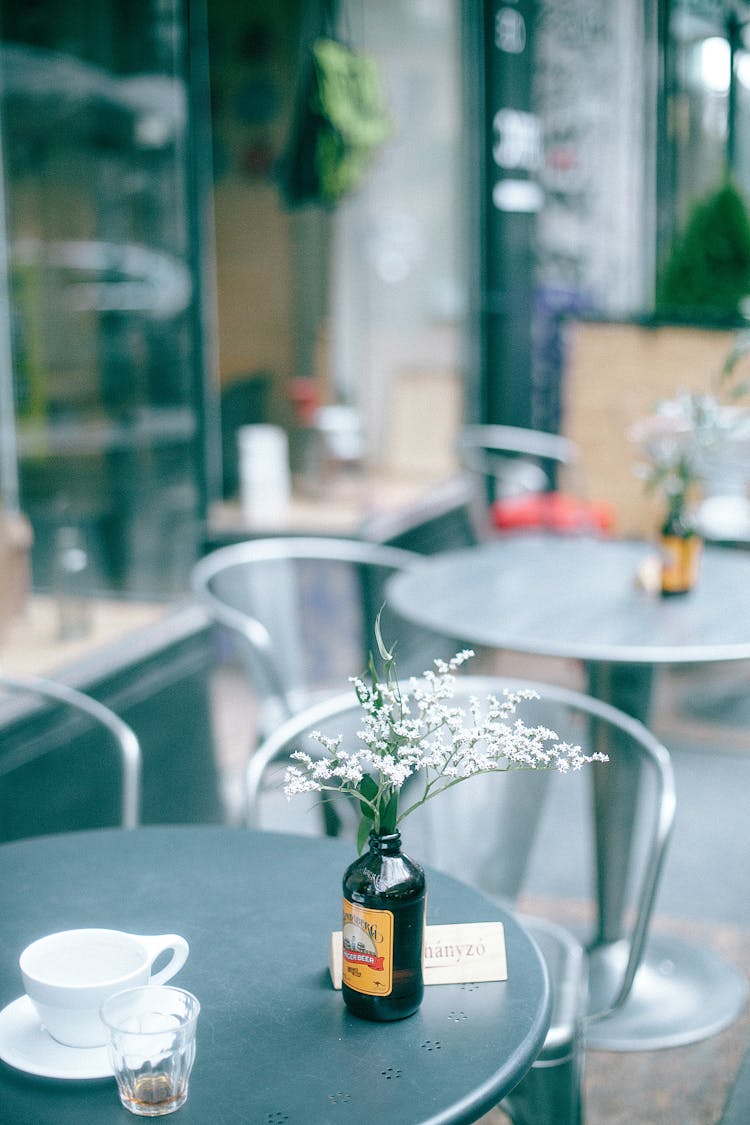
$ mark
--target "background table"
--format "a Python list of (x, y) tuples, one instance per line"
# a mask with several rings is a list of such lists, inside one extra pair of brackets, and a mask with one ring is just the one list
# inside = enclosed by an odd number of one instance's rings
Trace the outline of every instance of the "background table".
[[(188, 1102), (178, 1115), (181, 1123), (236, 1125), (310, 1125), (351, 1120), (396, 1122), (400, 1125), (475, 1121), (516, 1084), (534, 1060), (547, 1032), (549, 1000), (546, 973), (536, 948), (513, 918), (464, 885), (438, 873), (428, 873), (430, 923), (501, 920), (505, 925), (509, 975), (508, 982), (427, 987), (421, 1010), (406, 1020), (385, 1024), (369, 1023), (349, 1014), (327, 975), (329, 932), (340, 927), (341, 875), (352, 858), (350, 846), (338, 841), (214, 827), (154, 828), (124, 832), (115, 830), (32, 839), (0, 846), (0, 1006), (23, 993), (16, 959), (22, 947), (42, 933), (78, 926), (104, 926), (144, 933), (181, 932), (190, 943), (191, 956), (173, 982), (194, 991), (201, 1002), (197, 1057)], [(102, 1125), (126, 1120), (111, 1079), (77, 1082), (36, 1078), (0, 1063), (0, 1120), (17, 1125)]]
[[(469, 549), (435, 555), (391, 580), (387, 589), (388, 605), (406, 620), (468, 644), (582, 661), (586, 667), (590, 692), (648, 724), (654, 670), (658, 665), (691, 664), (750, 659), (750, 553), (706, 547), (698, 586), (686, 596), (665, 598), (648, 593), (637, 581), (638, 568), (655, 552), (647, 543), (583, 537), (512, 535)], [(715, 954), (670, 939), (651, 937), (630, 997), (620, 1011), (590, 1027), (589, 1043), (611, 1049), (644, 1049), (689, 1043), (716, 1032), (736, 1018), (747, 997), (747, 981)], [(608, 860), (628, 853), (639, 788), (639, 767), (613, 756), (606, 770), (597, 771), (596, 806), (598, 869), (608, 875), (598, 880), (599, 930), (591, 951), (592, 1009), (598, 1008), (619, 976), (626, 882), (612, 876), (627, 865)], [(632, 813), (616, 820), (609, 813), (628, 804)]]

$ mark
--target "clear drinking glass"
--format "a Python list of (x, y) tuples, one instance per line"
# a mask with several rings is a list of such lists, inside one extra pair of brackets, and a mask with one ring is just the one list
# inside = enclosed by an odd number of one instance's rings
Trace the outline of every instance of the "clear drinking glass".
[(198, 1000), (190, 992), (174, 987), (149, 985), (122, 991), (109, 998), (101, 1008), (101, 1017), (109, 1032), (109, 1053), (122, 1104), (133, 1114), (154, 1117), (172, 1113), (185, 1103), (188, 1095), (189, 1078), (195, 1057), (196, 1024), (200, 1008)]

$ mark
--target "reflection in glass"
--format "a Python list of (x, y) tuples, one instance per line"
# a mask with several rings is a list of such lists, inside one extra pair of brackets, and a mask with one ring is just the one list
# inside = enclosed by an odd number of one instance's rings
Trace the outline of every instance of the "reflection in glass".
[(33, 576), (37, 587), (48, 588), (53, 578), (56, 538), (60, 527), (75, 527), (88, 556), (91, 588), (157, 594), (185, 589), (188, 568), (195, 554), (201, 490), (197, 390), (201, 385), (200, 334), (196, 327), (198, 300), (189, 164), (191, 143), (185, 8), (181, 2), (83, 5), (77, 11), (61, 0), (44, 0), (25, 11), (23, 5), (9, 5), (0, 52), (3, 146), (14, 396), (21, 506), (34, 528)]

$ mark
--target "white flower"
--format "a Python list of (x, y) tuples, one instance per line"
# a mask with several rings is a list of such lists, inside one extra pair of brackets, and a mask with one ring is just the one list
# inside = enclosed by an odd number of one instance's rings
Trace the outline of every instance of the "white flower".
[[(364, 810), (362, 827), (391, 832), (415, 808), (462, 780), (478, 774), (523, 769), (555, 769), (564, 774), (591, 762), (608, 760), (601, 754), (585, 755), (580, 747), (561, 741), (555, 732), (543, 726), (529, 727), (515, 714), (519, 703), (539, 697), (533, 690), (504, 691), (502, 697), (491, 695), (483, 702), (472, 696), (465, 708), (455, 706), (456, 670), (474, 654), (469, 649), (458, 653), (449, 661), (438, 660), (421, 678), (412, 678), (402, 687), (395, 678), (393, 654), (381, 647), (381, 655), (386, 659), (384, 680), (368, 684), (358, 676), (351, 679), (362, 710), (362, 722), (354, 749), (342, 749), (342, 739), (312, 732), (324, 753), (318, 758), (300, 750), (291, 755), (299, 765), (287, 768), (284, 790), (288, 798), (304, 792), (321, 791), (350, 796), (358, 801)], [(420, 794), (406, 810), (398, 810), (398, 798), (406, 781), (419, 775)]]

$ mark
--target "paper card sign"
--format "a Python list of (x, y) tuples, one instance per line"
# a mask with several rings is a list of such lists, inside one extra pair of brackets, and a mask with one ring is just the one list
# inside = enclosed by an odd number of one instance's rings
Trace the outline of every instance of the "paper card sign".
[[(423, 970), (425, 985), (501, 981), (508, 979), (503, 924), (497, 922), (425, 926)], [(334, 988), (340, 989), (342, 978), (342, 932), (331, 933), (329, 969)]]

